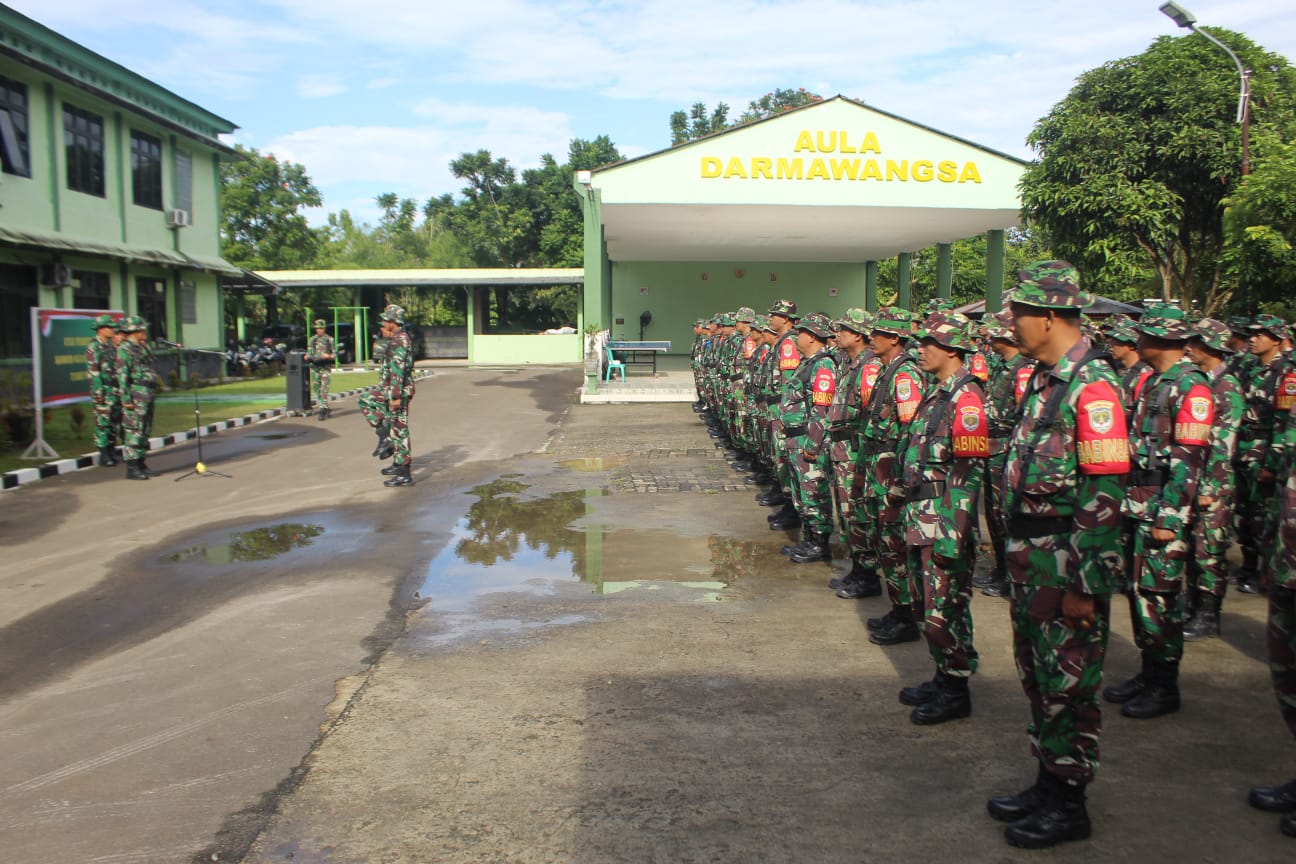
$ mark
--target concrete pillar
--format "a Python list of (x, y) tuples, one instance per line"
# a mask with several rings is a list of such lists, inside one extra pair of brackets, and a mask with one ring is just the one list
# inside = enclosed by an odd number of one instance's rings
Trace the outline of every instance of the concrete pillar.
[(897, 264), (897, 298), (896, 303), (900, 308), (911, 309), (912, 300), (911, 293), (911, 270), (912, 256), (910, 252), (903, 252), (898, 255)]
[(878, 310), (877, 284), (878, 266), (878, 261), (866, 261), (865, 268), (865, 306), (866, 310), (872, 312)]
[(937, 243), (937, 264), (936, 283), (937, 297), (947, 299), (952, 298), (952, 246), (948, 243)]
[(987, 232), (986, 281), (986, 315), (993, 315), (1003, 308), (1003, 289), (1005, 270), (1005, 231), (1001, 229), (994, 229)]

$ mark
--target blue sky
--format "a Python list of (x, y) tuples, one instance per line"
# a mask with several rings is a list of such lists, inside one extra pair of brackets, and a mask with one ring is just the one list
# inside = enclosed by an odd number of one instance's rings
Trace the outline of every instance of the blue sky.
[[(564, 161), (569, 139), (609, 135), (625, 155), (634, 157), (669, 145), (668, 115), (695, 102), (728, 102), (735, 117), (750, 100), (778, 87), (804, 87), (825, 96), (842, 94), (1013, 155), (1030, 158), (1024, 140), (1036, 120), (1067, 94), (1077, 75), (1108, 60), (1139, 53), (1159, 35), (1185, 33), (1157, 10), (1161, 0), (1091, 0), (1087, 2), (927, 0), (660, 0), (650, 2), (575, 0), (366, 0), (176, 0), (7, 0), (18, 11), (240, 125), (232, 140), (302, 163), (324, 194), (325, 207), (311, 219), (346, 208), (363, 221), (375, 219), (374, 196), (387, 191), (419, 200), (460, 189), (447, 164), (460, 153), (485, 147), (520, 169), (536, 165), (545, 151)], [(1290, 0), (1184, 0), (1201, 23), (1237, 30), (1272, 51), (1296, 59), (1296, 5)]]

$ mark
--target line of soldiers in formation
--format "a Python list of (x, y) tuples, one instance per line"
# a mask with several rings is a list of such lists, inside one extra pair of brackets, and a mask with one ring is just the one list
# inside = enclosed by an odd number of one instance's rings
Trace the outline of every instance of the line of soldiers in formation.
[[(1275, 316), (1191, 322), (1175, 305), (1154, 304), (1136, 321), (1117, 316), (1100, 329), (1083, 312), (1091, 303), (1070, 263), (1047, 260), (1021, 269), (1007, 311), (978, 326), (940, 300), (928, 305), (925, 321), (898, 307), (798, 316), (795, 302), (780, 299), (762, 316), (747, 307), (696, 323), (693, 362), (700, 412), (725, 455), (753, 486), (769, 484), (756, 501), (781, 508), (768, 518), (772, 530), (802, 528), (801, 539), (783, 550), (795, 564), (830, 560), (833, 529), (849, 549), (852, 568), (828, 584), (844, 600), (886, 594), (890, 611), (867, 621), (870, 642), (886, 646), (925, 639), (936, 670), (931, 680), (899, 691), (914, 724), (937, 724), (971, 715), (969, 680), (978, 668), (970, 606), (971, 590), (1010, 598), (1014, 660), (1032, 712), (1027, 734), (1039, 772), (1031, 787), (986, 803), (1013, 845), (1035, 849), (1090, 836), (1085, 791), (1097, 767), (1101, 717), (1099, 697), (1114, 593), (1126, 596), (1143, 670), (1101, 693), (1129, 718), (1153, 718), (1178, 710), (1184, 640), (1218, 636), (1227, 579), (1225, 554), (1233, 538), (1241, 545), (1240, 591), (1269, 593), (1269, 651), (1274, 689), (1288, 728), (1296, 735), (1296, 473), (1290, 470), (1296, 435), (1296, 365), (1286, 324)], [(1296, 779), (1284, 785), (1251, 789), (1251, 805), (1282, 814), (1281, 831), (1296, 837)], [(973, 577), (982, 500), (995, 564), (985, 577)]]
[[(145, 464), (153, 421), (154, 401), (159, 383), (148, 338), (149, 323), (139, 316), (127, 316), (119, 320), (108, 314), (96, 316), (92, 323), (96, 335), (87, 346), (85, 354), (89, 392), (94, 408), (94, 438), (101, 466), (114, 466), (125, 460), (127, 480), (146, 480), (158, 475)], [(122, 461), (117, 458), (116, 443), (122, 443)]]

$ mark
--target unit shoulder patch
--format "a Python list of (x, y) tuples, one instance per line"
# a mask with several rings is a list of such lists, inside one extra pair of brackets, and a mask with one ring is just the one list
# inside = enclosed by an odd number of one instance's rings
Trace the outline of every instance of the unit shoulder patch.
[(1120, 398), (1114, 387), (1107, 382), (1100, 381), (1085, 385), (1081, 391), (1076, 410), (1076, 453), (1078, 469), (1084, 475), (1107, 475), (1128, 473), (1130, 469), (1130, 458), (1126, 418)]
[(988, 425), (985, 416), (983, 399), (978, 392), (964, 392), (960, 396), (955, 406), (951, 432), (951, 448), (956, 458), (983, 458), (989, 455)]
[(1181, 403), (1174, 422), (1174, 439), (1176, 443), (1189, 446), (1207, 446), (1211, 441), (1214, 418), (1214, 406), (1211, 392), (1205, 384), (1198, 383), (1193, 385)]

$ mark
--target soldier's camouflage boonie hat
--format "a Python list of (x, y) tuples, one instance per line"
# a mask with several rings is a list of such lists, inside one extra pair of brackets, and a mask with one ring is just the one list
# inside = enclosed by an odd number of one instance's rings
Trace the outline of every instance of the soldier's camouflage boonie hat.
[(754, 321), (756, 314), (752, 308), (748, 307), (740, 307), (736, 313), (736, 321), (740, 323), (746, 323), (750, 324)]
[(826, 314), (816, 312), (805, 316), (796, 323), (795, 327), (798, 331), (804, 330), (813, 334), (824, 340), (828, 339), (832, 333), (830, 320)]
[(1282, 318), (1268, 314), (1261, 314), (1254, 317), (1248, 328), (1250, 334), (1262, 332), (1267, 333), (1275, 339), (1282, 340), (1288, 336), (1288, 328)]
[(1016, 337), (1011, 328), (1005, 326), (995, 319), (983, 322), (981, 327), (991, 341), (1001, 341), (1016, 345), (1017, 343)]
[(969, 318), (961, 313), (949, 312), (939, 312), (928, 317), (923, 323), (922, 328), (914, 335), (920, 340), (931, 340), (944, 347), (967, 353), (977, 349), (968, 335)]
[(96, 330), (103, 327), (111, 327), (115, 328), (119, 325), (117, 319), (108, 314), (101, 314), (94, 319), (91, 326)]
[(1218, 353), (1227, 354), (1236, 353), (1228, 344), (1232, 331), (1228, 325), (1216, 319), (1207, 318), (1199, 320), (1192, 328), (1192, 339), (1199, 341), (1206, 347)]
[(946, 298), (936, 297), (928, 300), (923, 309), (928, 316), (940, 312), (952, 311), (955, 307), (952, 299)]
[(775, 315), (780, 315), (794, 321), (798, 319), (797, 312), (797, 307), (795, 302), (785, 299), (775, 300), (767, 314), (772, 316)]
[(1180, 308), (1170, 304), (1158, 303), (1148, 307), (1134, 329), (1138, 332), (1152, 337), (1169, 341), (1185, 341), (1192, 337), (1192, 329), (1185, 312)]
[(1017, 285), (1011, 294), (1011, 302), (1046, 309), (1081, 309), (1089, 307), (1092, 301), (1089, 295), (1081, 290), (1078, 272), (1071, 263), (1060, 260), (1033, 262), (1018, 270)]
[(395, 304), (391, 304), (386, 307), (380, 316), (381, 320), (399, 324), (403, 324), (404, 312), (403, 308)]
[(878, 331), (897, 336), (907, 336), (911, 333), (912, 318), (911, 313), (907, 310), (897, 306), (887, 306), (878, 310), (876, 319), (872, 326), (872, 331)]
[(757, 315), (752, 325), (754, 330), (766, 331), (772, 333), (776, 332), (775, 331), (772, 324), (767, 316), (761, 315)]
[(834, 322), (841, 329), (846, 329), (863, 336), (867, 336), (871, 332), (875, 318), (873, 314), (861, 308), (853, 307), (846, 310), (844, 314)]
[(1138, 334), (1132, 321), (1128, 320), (1121, 320), (1109, 326), (1106, 333), (1106, 337), (1109, 342), (1119, 342), (1133, 345), (1138, 343)]
[(717, 316), (716, 321), (717, 325), (723, 327), (731, 327), (736, 325), (736, 321), (735, 316), (731, 313), (723, 313)]
[(313, 327), (317, 329), (323, 329), (327, 327), (326, 321), (323, 319), (316, 319), (313, 323)]
[(1244, 316), (1229, 316), (1225, 322), (1231, 333), (1246, 338), (1249, 334), (1249, 327), (1252, 320)]
[(141, 316), (129, 316), (123, 320), (120, 329), (126, 333), (144, 331), (148, 329), (148, 324)]

